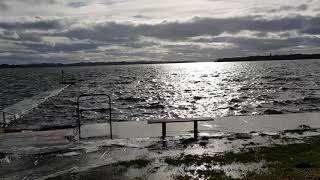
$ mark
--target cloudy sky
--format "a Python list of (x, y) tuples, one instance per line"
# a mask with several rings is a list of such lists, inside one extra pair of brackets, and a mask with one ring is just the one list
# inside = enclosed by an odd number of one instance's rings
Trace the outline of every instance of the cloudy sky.
[(316, 53), (320, 52), (320, 0), (283, 0), (279, 1), (251, 0), (0, 0), (0, 63), (17, 64), (54, 62), (70, 63), (82, 61), (134, 61), (209, 60), (224, 57), (243, 56), (261, 54)]

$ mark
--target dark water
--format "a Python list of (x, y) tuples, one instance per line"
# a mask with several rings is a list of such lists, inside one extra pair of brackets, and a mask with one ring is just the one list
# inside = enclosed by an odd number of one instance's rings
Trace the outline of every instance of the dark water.
[[(18, 124), (63, 124), (69, 124), (74, 122), (76, 96), (83, 93), (106, 93), (111, 95), (114, 118), (120, 120), (139, 120), (166, 117), (174, 118), (179, 117), (190, 117), (246, 115), (307, 112), (320, 111), (320, 60), (301, 60), (299, 61), (257, 62), (200, 63), (141, 65), (104, 66), (88, 67), (71, 67), (63, 68), (68, 75), (77, 78), (80, 82), (70, 87), (57, 96), (51, 99), (23, 118)], [(2, 108), (43, 91), (58, 87), (60, 68), (37, 68), (33, 69), (2, 69), (0, 73), (1, 77), (1, 85), (0, 92), (1, 100), (0, 107)], [(106, 106), (107, 100), (99, 98), (82, 105), (88, 107), (94, 107)], [(100, 112), (83, 114), (89, 119), (105, 117)]]
[(1, 109), (18, 102), (25, 98), (33, 96), (38, 94), (41, 92), (56, 88), (59, 82), (59, 70), (51, 68), (38, 68), (34, 69), (26, 68), (24, 69), (0, 69), (0, 109)]

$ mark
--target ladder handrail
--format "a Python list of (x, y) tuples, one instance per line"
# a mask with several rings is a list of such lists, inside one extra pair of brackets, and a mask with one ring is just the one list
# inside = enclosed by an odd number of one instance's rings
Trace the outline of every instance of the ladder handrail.
[[(81, 132), (80, 128), (81, 124), (80, 122), (81, 118), (81, 112), (84, 111), (89, 111), (100, 110), (98, 109), (81, 109), (80, 106), (80, 99), (83, 97), (87, 97), (102, 96), (106, 96), (108, 99), (109, 103), (109, 107), (103, 110), (109, 110), (109, 117), (110, 131), (110, 135), (111, 139), (113, 138), (112, 135), (112, 127), (111, 110), (111, 106), (112, 102), (111, 101), (111, 97), (107, 94), (103, 93), (99, 93), (97, 94), (82, 94), (78, 96), (77, 101), (77, 112), (78, 120), (77, 122), (79, 135), (79, 139), (81, 139)], [(102, 107), (101, 109), (103, 109)]]
[[(5, 128), (8, 123), (6, 121), (6, 115), (5, 114), (13, 115), (14, 120), (17, 120), (17, 116), (16, 118), (17, 114), (12, 113), (2, 110), (0, 112), (2, 112), (3, 120), (3, 121), (4, 122), (0, 123), (1, 124), (3, 124), (3, 128)], [(22, 117), (20, 116), (18, 115), (18, 117)]]

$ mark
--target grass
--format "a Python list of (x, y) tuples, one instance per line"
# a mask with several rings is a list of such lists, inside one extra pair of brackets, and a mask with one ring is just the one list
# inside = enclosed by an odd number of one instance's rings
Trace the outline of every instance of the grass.
[[(69, 173), (60, 175), (60, 176), (49, 178), (47, 179), (53, 180), (57, 180), (82, 179), (88, 180), (103, 179), (128, 179), (123, 175), (131, 168), (142, 168), (146, 167), (152, 162), (151, 160), (143, 159), (134, 159), (136, 160), (122, 161), (108, 165), (103, 166), (76, 173)], [(136, 178), (134, 179), (138, 179), (140, 178)]]
[[(203, 170), (197, 170), (196, 172), (198, 176), (197, 177), (186, 174), (181, 174), (173, 177), (177, 180), (182, 180), (199, 179), (200, 177), (202, 178), (211, 180), (224, 180), (231, 179), (227, 176), (226, 176), (224, 172), (220, 170), (213, 170), (209, 171)], [(195, 173), (190, 173), (193, 174)]]
[(186, 147), (191, 144), (197, 142), (197, 140), (193, 138), (185, 138), (187, 139), (182, 139), (180, 140), (180, 144), (184, 146), (185, 147)]
[(151, 160), (143, 159), (134, 159), (136, 160), (125, 161), (121, 161), (113, 165), (118, 166), (116, 165), (125, 166), (127, 168), (132, 167), (141, 168), (145, 167), (151, 163)]
[[(234, 162), (239, 163), (251, 163), (264, 161), (265, 163), (266, 172), (261, 174), (249, 173), (243, 178), (248, 179), (311, 179), (320, 177), (320, 137), (307, 138), (306, 143), (281, 145), (276, 145), (269, 147), (255, 147), (243, 149), (242, 151), (237, 153), (229, 152), (212, 156), (205, 155), (201, 156), (197, 155), (182, 155), (176, 158), (165, 158), (164, 161), (171, 166), (180, 166), (184, 165), (189, 167), (193, 165), (199, 166), (202, 165), (211, 166), (219, 164), (220, 165), (226, 165)], [(226, 179), (224, 172), (207, 169), (209, 170), (198, 170), (195, 174), (206, 179), (214, 178), (221, 179)], [(193, 179), (192, 177), (182, 175), (175, 179)], [(186, 170), (189, 174), (194, 172)]]
[[(210, 156), (211, 155), (186, 155), (182, 153), (181, 155), (174, 158), (170, 157), (163, 158), (164, 162), (160, 163), (161, 167), (169, 165), (169, 170), (172, 169), (176, 172), (172, 177), (178, 180), (201, 179), (221, 179), (219, 180), (232, 179), (226, 173), (228, 170), (220, 168), (219, 167), (236, 163), (250, 168), (247, 170), (239, 170), (242, 179), (246, 179), (250, 180), (257, 179), (264, 179), (268, 180), (279, 179), (320, 179), (320, 136), (316, 137), (305, 138), (304, 143), (300, 143), (277, 145), (266, 147), (250, 147), (244, 148), (239, 152), (227, 152)], [(126, 178), (126, 173), (131, 168), (141, 169), (143, 171), (141, 179), (145, 179), (149, 175), (163, 170), (159, 170), (159, 166), (155, 166), (158, 162), (154, 159), (149, 160), (147, 159), (140, 158), (127, 161), (122, 161), (109, 165), (92, 169), (89, 171), (78, 173), (73, 173), (61, 176), (55, 179), (71, 179), (75, 176), (75, 179), (86, 179), (92, 177), (92, 179), (101, 179), (108, 177), (117, 179)], [(263, 166), (259, 165), (262, 169), (262, 171), (253, 164), (258, 162), (263, 162)], [(236, 171), (238, 169), (231, 169)], [(173, 172), (167, 171), (171, 174)], [(237, 166), (232, 166), (237, 168)]]

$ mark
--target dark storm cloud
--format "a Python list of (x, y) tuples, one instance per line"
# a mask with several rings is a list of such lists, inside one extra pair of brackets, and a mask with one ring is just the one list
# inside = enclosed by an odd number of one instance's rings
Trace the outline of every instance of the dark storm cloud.
[(198, 39), (193, 42), (203, 42), (207, 43), (214, 42), (229, 43), (233, 44), (239, 48), (249, 50), (253, 52), (259, 51), (263, 52), (264, 51), (272, 51), (287, 48), (299, 46), (318, 46), (320, 43), (320, 38), (314, 37), (300, 37), (276, 39), (272, 38), (268, 39), (264, 38), (255, 38), (235, 37), (215, 37), (217, 38), (203, 39)]
[(40, 42), (41, 40), (41, 35), (34, 32), (25, 32), (9, 30), (4, 30), (0, 31), (0, 40), (3, 39), (7, 40), (16, 41), (18, 43), (24, 43), (25, 41), (36, 42)]
[[(167, 57), (165, 58), (184, 56), (179, 58), (193, 58), (200, 59), (211, 58), (215, 55), (223, 56), (230, 55), (230, 51), (222, 48), (218, 50), (213, 47), (215, 46), (210, 47), (210, 43), (230, 43), (234, 55), (243, 53), (242, 49), (254, 53), (270, 51), (276, 51), (281, 49), (299, 46), (318, 46), (320, 42), (319, 38), (315, 37), (308, 37), (308, 35), (320, 34), (320, 17), (312, 17), (302, 16), (288, 17), (277, 19), (263, 19), (259, 16), (248, 16), (250, 17), (226, 18), (203, 18), (195, 17), (188, 21), (165, 21), (155, 24), (139, 24), (123, 22), (110, 21), (101, 23), (87, 24), (77, 20), (73, 21), (64, 19), (45, 19), (42, 17), (35, 19), (12, 22), (0, 22), (0, 39), (8, 40), (24, 47), (31, 52), (46, 53), (58, 53), (71, 54), (81, 51), (85, 53), (95, 52), (96, 53), (107, 53), (104, 55), (124, 56)], [(163, 54), (143, 49), (150, 47), (163, 48), (168, 52)], [(248, 36), (244, 37), (238, 37), (235, 34), (245, 30), (253, 33)], [(115, 49), (110, 48), (110, 52), (98, 49), (101, 46), (111, 46), (119, 46)], [(299, 33), (305, 33), (305, 35), (300, 37), (291, 37), (290, 31), (295, 31)], [(212, 38), (206, 39), (189, 39), (198, 36), (209, 36)], [(275, 33), (280, 37), (276, 38), (270, 38), (268, 33)], [(42, 37), (51, 37), (52, 42), (45, 42)], [(24, 52), (18, 53), (14, 52), (15, 54), (12, 59), (18, 58)], [(229, 37), (218, 36), (225, 32), (230, 33)], [(141, 41), (142, 36), (151, 39), (151, 41)], [(135, 50), (131, 52), (127, 52), (123, 48), (133, 48)], [(55, 42), (55, 36), (59, 41), (59, 37), (65, 40)], [(36, 30), (30, 32), (26, 30)]]
[(308, 9), (309, 7), (307, 4), (303, 4), (301, 5), (296, 8), (297, 10), (304, 11)]
[(0, 28), (10, 31), (14, 30), (20, 35), (28, 39), (36, 39), (37, 33), (30, 34), (22, 33), (23, 31), (31, 29), (43, 31), (38, 35), (48, 34), (47, 30), (57, 30), (57, 32), (51, 34), (54, 36), (60, 36), (81, 39), (88, 39), (96, 41), (112, 43), (128, 43), (137, 41), (140, 36), (155, 37), (160, 39), (177, 40), (184, 40), (190, 37), (205, 35), (217, 36), (224, 32), (235, 33), (245, 30), (252, 31), (258, 31), (262, 37), (269, 32), (276, 32), (295, 31), (310, 34), (320, 34), (320, 17), (313, 17), (299, 16), (268, 20), (262, 19), (258, 16), (251, 17), (229, 18), (224, 19), (206, 18), (200, 18), (196, 17), (189, 21), (179, 22), (180, 21), (172, 22), (164, 22), (156, 24), (140, 24), (112, 22), (99, 23), (94, 25), (89, 25), (76, 28), (68, 28), (73, 23), (60, 19), (35, 19), (26, 21), (14, 22), (0, 22)]
[[(237, 33), (243, 30), (256, 31), (257, 38), (218, 37), (210, 40), (207, 42), (226, 42), (234, 44), (242, 48), (265, 50), (275, 50), (281, 48), (299, 45), (307, 43), (314, 44), (314, 41), (308, 40), (301, 38), (289, 39), (290, 34), (284, 32), (294, 30), (300, 32), (312, 34), (319, 34), (320, 22), (320, 18), (316, 17), (310, 17), (298, 16), (296, 17), (286, 18), (270, 20), (260, 19), (260, 17), (247, 17), (223, 19), (205, 18), (200, 18), (196, 17), (189, 21), (181, 22), (164, 22), (156, 24), (140, 24), (111, 22), (99, 23), (95, 25), (78, 28), (73, 28), (68, 30), (69, 24), (62, 20), (38, 20), (13, 23), (7, 23), (1, 22), (0, 27), (8, 30), (2, 33), (2, 39), (9, 39), (17, 41), (31, 49), (40, 52), (69, 52), (83, 50), (93, 50), (97, 48), (101, 45), (119, 45), (134, 48), (142, 48), (150, 46), (149, 42), (139, 42), (141, 36), (152, 37), (160, 39), (165, 39), (173, 41), (187, 41), (190, 37), (206, 35), (215, 36), (219, 35), (224, 32), (233, 33)], [(43, 43), (40, 38), (45, 35), (62, 37), (66, 37), (71, 39), (90, 40), (90, 43), (82, 43), (76, 42), (68, 43), (57, 43), (53, 46)], [(282, 38), (289, 37), (286, 39), (265, 39), (269, 32), (278, 32)], [(19, 32), (20, 30), (34, 29), (43, 30), (40, 34), (24, 32)], [(45, 32), (50, 29), (61, 29), (61, 32), (49, 33)], [(17, 33), (13, 33), (11, 30), (17, 30)], [(29, 43), (29, 41), (36, 42), (38, 43)], [(156, 45), (153, 41), (151, 46)], [(170, 48), (168, 45), (166, 48)]]
[(2, 58), (0, 60), (0, 64), (23, 64), (42, 63), (62, 63), (60, 62), (69, 63), (79, 62), (75, 60), (70, 58), (64, 57), (48, 57), (36, 54), (27, 53), (23, 53), (15, 52), (15, 53), (8, 55), (2, 56)]
[(60, 35), (70, 37), (74, 37), (80, 39), (88, 39), (100, 41), (105, 41), (118, 43), (125, 42), (129, 42), (136, 41), (138, 37), (139, 34), (140, 36), (143, 32), (139, 31), (139, 28), (133, 25), (129, 24), (121, 24), (114, 22), (109, 22), (107, 23), (103, 23), (96, 25), (88, 27), (82, 28), (73, 29), (66, 32), (61, 33)]
[(11, 40), (16, 40), (20, 39), (19, 35), (15, 32), (9, 31), (4, 30), (6, 31), (1, 31), (0, 34), (0, 39)]
[(274, 12), (288, 11), (292, 11), (290, 10), (297, 11), (304, 11), (308, 9), (310, 7), (306, 4), (301, 4), (303, 5), (295, 6), (282, 6), (276, 9), (273, 9), (268, 12), (276, 13)]
[(179, 40), (195, 36), (207, 35), (216, 36), (224, 32), (236, 33), (243, 30), (265, 32), (276, 32), (291, 31), (306, 32), (304, 33), (312, 32), (312, 34), (316, 34), (320, 33), (317, 31), (320, 26), (320, 17), (312, 17), (299, 16), (295, 17), (276, 19), (271, 20), (261, 19), (258, 17), (247, 17), (223, 19), (205, 18), (194, 18), (190, 21), (182, 22), (164, 22), (156, 24), (142, 24), (138, 25), (113, 22), (102, 23), (97, 25), (86, 28), (73, 29), (68, 31), (63, 35), (70, 37), (75, 37), (81, 39), (92, 39), (101, 41), (118, 42), (132, 41), (136, 40), (140, 35), (145, 36), (154, 37), (162, 39)]
[(267, 51), (277, 50), (280, 49), (290, 47), (305, 45), (315, 45), (320, 42), (320, 40), (319, 39), (299, 38), (277, 39), (250, 39), (240, 38), (236, 38), (228, 41), (231, 42), (237, 45), (242, 48), (250, 50)]
[(9, 10), (14, 7), (17, 3), (24, 3), (26, 5), (36, 6), (37, 5), (50, 5), (57, 4), (59, 3), (55, 0), (22, 0), (1, 0), (0, 3), (0, 11), (5, 12)]
[[(43, 4), (50, 4), (48, 5), (52, 4), (56, 4), (59, 2), (56, 0), (23, 0), (23, 3), (28, 4), (34, 5)], [(13, 2), (22, 2), (19, 0), (6, 0), (4, 1)]]
[(87, 3), (81, 2), (72, 2), (67, 5), (69, 6), (75, 8), (83, 7), (89, 5)]
[(106, 5), (112, 5), (118, 3), (123, 3), (128, 1), (126, 0), (104, 0), (100, 2)]
[(68, 44), (58, 43), (54, 45), (47, 44), (43, 43), (40, 43), (36, 44), (23, 44), (29, 48), (39, 52), (45, 53), (56, 52), (69, 52), (85, 50), (95, 50), (98, 46), (98, 44), (88, 43), (76, 43)]
[(311, 19), (310, 22), (311, 25), (307, 26), (304, 28), (303, 28), (302, 32), (305, 33), (309, 34), (316, 35), (320, 34), (320, 18), (313, 18), (315, 19)]
[(6, 3), (2, 2), (0, 2), (0, 11), (6, 11), (10, 8), (9, 7)]
[(35, 19), (31, 20), (22, 21), (10, 22), (0, 22), (0, 28), (10, 30), (18, 30), (16, 31), (32, 29), (35, 30), (43, 30), (58, 29), (64, 27), (62, 21), (55, 19), (50, 20), (46, 19)]
[(303, 33), (311, 34), (316, 35), (320, 34), (320, 27), (318, 26), (313, 26), (315, 27), (305, 28), (307, 29), (303, 30)]
[(167, 23), (156, 25), (152, 30), (147, 32), (152, 36), (153, 35), (160, 37), (167, 38), (182, 37), (186, 37), (204, 35), (218, 35), (224, 32), (228, 32), (235, 33), (244, 30), (266, 32), (279, 32), (284, 31), (295, 30), (299, 31), (316, 26), (320, 26), (320, 18), (317, 17), (313, 18), (301, 16), (287, 18), (268, 20), (260, 19), (257, 17), (249, 17), (237, 18), (223, 19), (201, 18), (195, 18), (193, 21), (185, 23)]
[(144, 19), (148, 19), (149, 17), (142, 15), (136, 15), (132, 17), (135, 17), (133, 18)]

